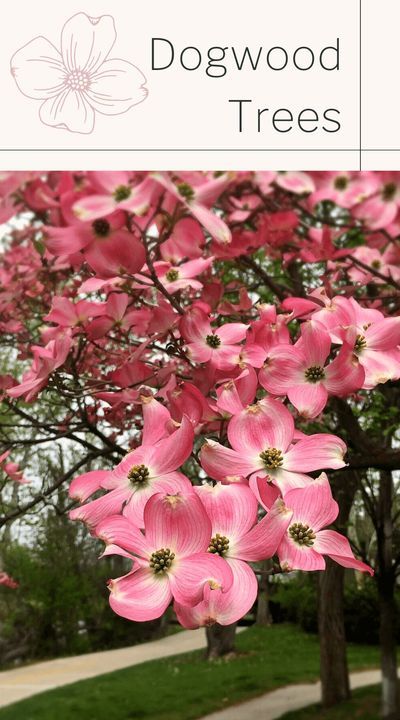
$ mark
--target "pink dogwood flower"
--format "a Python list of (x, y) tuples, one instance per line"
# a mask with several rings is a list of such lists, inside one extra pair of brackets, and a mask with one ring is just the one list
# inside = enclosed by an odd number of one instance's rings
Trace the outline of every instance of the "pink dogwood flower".
[(231, 233), (226, 223), (211, 210), (206, 206), (216, 200), (230, 181), (229, 176), (225, 174), (219, 178), (207, 181), (200, 185), (194, 186), (185, 181), (174, 183), (167, 173), (154, 173), (153, 178), (164, 188), (170, 193), (173, 198), (184, 205), (190, 213), (207, 231), (216, 242), (225, 245), (231, 242)]
[(362, 388), (371, 389), (378, 384), (400, 378), (400, 317), (386, 317), (376, 309), (368, 309), (362, 307), (351, 297), (349, 303), (353, 313), (347, 328), (342, 328), (341, 333), (343, 341), (351, 346), (365, 372), (365, 380)]
[(54, 323), (62, 327), (74, 328), (88, 324), (89, 318), (97, 317), (104, 314), (104, 307), (101, 303), (96, 303), (85, 300), (81, 300), (75, 303), (66, 297), (54, 296), (52, 302), (52, 307), (50, 312), (44, 318), (45, 321)]
[(134, 309), (127, 312), (128, 306), (130, 299), (127, 293), (114, 292), (109, 295), (103, 309), (103, 315), (100, 317), (95, 317), (89, 325), (87, 329), (88, 336), (92, 339), (103, 337), (112, 329), (128, 332), (131, 327), (137, 324), (138, 318), (138, 311)]
[(193, 306), (182, 319), (180, 325), (181, 332), (187, 343), (187, 348), (189, 356), (193, 361), (201, 363), (209, 362), (218, 369), (228, 370), (235, 366), (239, 351), (238, 344), (246, 337), (248, 326), (242, 323), (229, 323), (217, 328), (213, 328), (207, 315), (200, 307)]
[(44, 241), (47, 249), (52, 255), (64, 257), (82, 251), (85, 259), (88, 264), (101, 279), (111, 279), (122, 274), (134, 274), (142, 268), (145, 262), (145, 248), (138, 238), (125, 227), (126, 218), (124, 212), (119, 211), (113, 213), (106, 218), (100, 217), (90, 222), (81, 222), (65, 227), (57, 227), (45, 228)]
[[(390, 247), (382, 253), (376, 248), (365, 246), (356, 247), (352, 252), (352, 258), (349, 262), (350, 266), (348, 273), (351, 279), (362, 284), (366, 284), (372, 280), (379, 285), (385, 283), (384, 279), (373, 273), (375, 271), (389, 279), (391, 278), (397, 282), (400, 280), (400, 269), (398, 263), (393, 264), (393, 254)], [(363, 266), (358, 265), (354, 260), (362, 262)]]
[(194, 488), (204, 506), (211, 521), (212, 533), (209, 551), (224, 558), (231, 568), (233, 575), (232, 587), (225, 593), (206, 584), (202, 601), (196, 608), (181, 607), (177, 602), (174, 607), (180, 623), (186, 627), (196, 627), (215, 623), (228, 624), (234, 623), (246, 614), (252, 607), (257, 597), (258, 585), (254, 572), (248, 563), (265, 559), (273, 556), (290, 522), (292, 513), (286, 509), (282, 501), (278, 500), (273, 508), (261, 521), (257, 523), (258, 503), (250, 488), (244, 484), (226, 485), (219, 483), (213, 487), (208, 484)]
[(168, 262), (157, 262), (153, 264), (159, 279), (168, 292), (172, 294), (180, 290), (190, 287), (195, 290), (201, 290), (203, 285), (200, 281), (196, 279), (212, 265), (214, 258), (210, 257), (205, 259), (201, 258), (196, 259), (185, 262), (180, 265), (173, 266)]
[(109, 582), (111, 608), (119, 615), (133, 621), (147, 621), (161, 616), (173, 599), (184, 605), (196, 605), (202, 600), (204, 584), (209, 583), (226, 591), (232, 586), (232, 574), (229, 564), (222, 558), (207, 552), (211, 535), (211, 523), (198, 497), (192, 492), (188, 494), (165, 495), (160, 493), (153, 495), (146, 505), (144, 513), (144, 534), (124, 516), (109, 517), (98, 526), (96, 534), (109, 545), (105, 554), (117, 553), (134, 560), (133, 570), (124, 576)]
[(188, 217), (178, 221), (175, 225), (171, 235), (160, 246), (160, 253), (163, 260), (175, 265), (186, 259), (194, 259), (202, 257), (202, 247), (205, 242), (204, 234), (200, 225), (195, 219)]
[(313, 322), (307, 322), (302, 325), (301, 339), (293, 346), (287, 345), (276, 345), (270, 352), (265, 365), (259, 372), (259, 383), (273, 395), (286, 396), (302, 416), (308, 418), (317, 417), (325, 407), (329, 395), (346, 396), (363, 386), (365, 375), (363, 368), (350, 346), (344, 345), (333, 361), (327, 362), (331, 347), (331, 338), (323, 326)]
[(247, 365), (245, 369), (234, 379), (225, 379), (218, 386), (216, 390), (217, 399), (214, 408), (228, 417), (240, 412), (253, 402), (256, 395), (258, 385), (257, 374), (251, 365)]
[(353, 208), (354, 217), (361, 219), (367, 224), (370, 230), (376, 230), (389, 227), (395, 220), (400, 206), (400, 184), (398, 174), (394, 172), (381, 172), (381, 182), (374, 194)]
[(283, 494), (292, 488), (307, 486), (312, 478), (303, 473), (321, 469), (338, 469), (346, 466), (343, 458), (347, 447), (340, 438), (329, 434), (316, 434), (305, 437), (295, 442), (295, 431), (293, 418), (287, 408), (277, 400), (267, 398), (247, 408), (233, 417), (228, 426), (228, 438), (232, 448), (228, 448), (213, 440), (207, 440), (201, 449), (200, 458), (202, 466), (207, 474), (213, 479), (229, 482), (240, 477), (249, 478), (251, 487), (259, 477), (276, 484)]
[(330, 200), (340, 207), (350, 209), (369, 197), (377, 190), (378, 184), (376, 177), (373, 172), (355, 172), (331, 171), (321, 173), (318, 179), (317, 187), (310, 197), (309, 202), (310, 206), (313, 207), (322, 201)]
[(112, 171), (108, 172), (93, 172), (91, 176), (95, 193), (84, 196), (75, 202), (73, 209), (74, 215), (83, 222), (94, 221), (108, 216), (118, 210), (123, 210), (138, 215), (142, 215), (146, 213), (152, 201), (159, 191), (158, 187), (152, 178), (148, 177), (133, 183), (132, 173), (124, 171)]
[(143, 527), (145, 506), (151, 496), (161, 492), (172, 493), (189, 491), (192, 487), (188, 478), (177, 470), (188, 458), (192, 450), (194, 432), (190, 420), (184, 415), (180, 428), (171, 434), (161, 439), (157, 435), (154, 444), (143, 444), (128, 454), (112, 471), (101, 486), (109, 491), (105, 495), (75, 509), (70, 512), (71, 519), (84, 521), (92, 530), (104, 517), (124, 511), (130, 521), (139, 527)]
[(135, 105), (144, 101), (148, 95), (145, 86), (146, 79), (139, 69), (125, 60), (108, 58), (116, 39), (116, 32), (113, 18), (107, 14), (98, 18), (90, 17), (84, 13), (77, 13), (66, 22), (61, 32), (61, 52), (43, 36), (36, 37), (13, 55), (11, 62), (11, 72), (21, 92), (28, 97), (43, 101), (39, 111), (41, 121), (46, 125), (84, 134), (93, 132), (96, 111), (104, 115), (117, 115), (125, 112)]
[(7, 393), (10, 397), (15, 398), (24, 396), (25, 401), (29, 402), (35, 399), (39, 392), (48, 384), (48, 380), (53, 371), (62, 366), (65, 362), (68, 356), (72, 343), (70, 335), (64, 334), (54, 339), (50, 340), (45, 347), (36, 346), (32, 346), (32, 350), (34, 358), (31, 368), (22, 376), (22, 382), (18, 385), (7, 390)]
[(325, 569), (324, 555), (328, 556), (342, 566), (368, 572), (373, 576), (373, 570), (367, 565), (354, 557), (348, 539), (333, 530), (323, 530), (324, 527), (333, 523), (337, 517), (339, 508), (332, 496), (330, 485), (326, 474), (322, 473), (319, 477), (305, 488), (291, 490), (283, 496), (285, 504), (293, 513), (289, 526), (278, 548), (277, 552), (282, 568), (287, 571), (296, 570), (308, 571)]
[(6, 462), (7, 459), (10, 453), (9, 449), (0, 455), (0, 468), (10, 479), (19, 484), (28, 484), (30, 481), (23, 476), (23, 472), (20, 468), (18, 463), (12, 462), (10, 461)]

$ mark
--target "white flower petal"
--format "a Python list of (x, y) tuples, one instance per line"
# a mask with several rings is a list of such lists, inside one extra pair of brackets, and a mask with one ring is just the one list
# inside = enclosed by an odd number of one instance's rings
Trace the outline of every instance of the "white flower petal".
[(61, 92), (65, 77), (65, 70), (60, 53), (46, 38), (39, 36), (30, 41), (14, 54), (11, 60), (11, 72), (20, 91), (28, 97), (36, 99), (45, 99), (53, 97)]
[(90, 74), (95, 72), (106, 59), (115, 42), (116, 32), (113, 18), (107, 14), (97, 18), (90, 17), (84, 13), (78, 13), (69, 19), (64, 26), (61, 35), (61, 50), (64, 63), (69, 71), (80, 70)]
[(84, 133), (86, 134), (92, 132), (94, 125), (94, 111), (81, 93), (67, 89), (57, 97), (48, 99), (42, 105), (40, 109), (40, 117), (42, 122), (53, 127), (67, 129), (73, 132)]
[(112, 59), (103, 63), (96, 74), (92, 76), (90, 86), (86, 92), (90, 103), (98, 112), (108, 115), (114, 115), (126, 112), (131, 107), (142, 102), (146, 99), (148, 92), (145, 86), (146, 78), (138, 68), (129, 62), (119, 59)]

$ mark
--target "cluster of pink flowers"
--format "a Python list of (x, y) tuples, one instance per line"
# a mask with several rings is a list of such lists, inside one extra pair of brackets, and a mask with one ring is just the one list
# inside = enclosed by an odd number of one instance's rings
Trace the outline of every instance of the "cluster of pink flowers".
[[(109, 583), (111, 605), (115, 612), (132, 620), (150, 620), (161, 616), (173, 598), (176, 615), (183, 626), (192, 628), (217, 622), (222, 625), (235, 622), (250, 610), (256, 599), (258, 585), (252, 564), (276, 556), (283, 571), (324, 569), (326, 554), (346, 567), (372, 572), (367, 565), (354, 557), (347, 539), (333, 530), (323, 529), (337, 518), (338, 510), (325, 472), (315, 479), (306, 473), (326, 468), (337, 469), (344, 467), (345, 444), (337, 437), (327, 434), (305, 435), (295, 429), (292, 415), (281, 401), (268, 396), (233, 413), (222, 411), (224, 417), (231, 415), (227, 429), (231, 449), (211, 439), (205, 441), (200, 452), (200, 464), (209, 479), (195, 486), (179, 469), (192, 453), (195, 436), (216, 422), (218, 415), (209, 404), (199, 416), (195, 388), (183, 387), (185, 412), (179, 423), (171, 417), (169, 410), (144, 388), (141, 397), (144, 420), (142, 443), (110, 471), (90, 471), (71, 482), (70, 495), (83, 504), (70, 512), (71, 518), (84, 521), (95, 535), (107, 543), (104, 555), (117, 554), (132, 560), (132, 569), (128, 574)], [(240, 396), (234, 380), (225, 383), (225, 391)], [(84, 502), (100, 490), (105, 491), (100, 497)]]
[[(331, 433), (307, 433), (307, 423), (319, 419), (331, 398), (351, 398), (356, 402), (379, 384), (400, 379), (400, 317), (389, 293), (399, 282), (400, 176), (396, 173), (342, 173), (65, 172), (10, 174), (0, 180), (3, 222), (21, 210), (32, 212), (36, 222), (14, 232), (0, 269), (0, 327), (19, 347), (20, 359), (30, 362), (20, 381), (8, 375), (0, 376), (0, 386), (8, 401), (32, 403), (48, 388), (69, 398), (70, 410), (63, 421), (63, 429), (70, 423), (72, 400), (82, 394), (87, 399), (81, 419), (90, 429), (98, 425), (111, 446), (123, 432), (130, 433), (130, 451), (114, 469), (89, 471), (71, 482), (70, 494), (81, 504), (70, 513), (106, 543), (105, 555), (116, 553), (132, 562), (129, 574), (110, 581), (110, 603), (116, 612), (135, 621), (159, 617), (173, 600), (178, 620), (186, 627), (236, 621), (251, 608), (257, 595), (257, 562), (272, 558), (281, 571), (324, 569), (326, 555), (344, 566), (372, 572), (366, 564), (355, 558), (347, 540), (329, 527), (339, 514), (325, 471), (345, 468), (346, 445)], [(290, 288), (275, 275), (302, 264), (312, 267), (310, 289), (302, 295), (294, 278)], [(335, 203), (339, 220), (334, 228), (324, 221), (321, 204)], [(15, 481), (24, 482), (18, 468), (6, 464), (2, 466)], [(240, 273), (249, 273), (259, 280), (251, 287), (242, 282)], [(271, 302), (265, 304), (260, 288), (268, 290)], [(380, 291), (363, 295), (365, 285)], [(263, 251), (268, 270), (258, 261)]]

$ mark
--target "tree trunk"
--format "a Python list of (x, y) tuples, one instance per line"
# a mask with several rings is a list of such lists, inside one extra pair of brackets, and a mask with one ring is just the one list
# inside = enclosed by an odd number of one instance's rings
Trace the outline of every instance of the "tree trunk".
[(393, 555), (392, 536), (393, 532), (392, 513), (392, 507), (393, 485), (391, 471), (380, 471), (380, 486), (378, 510), (378, 522), (377, 543), (378, 565), (377, 582), (380, 604), (380, 638), (382, 681), (382, 717), (386, 720), (400, 720), (400, 708), (398, 686), (397, 661), (395, 629), (396, 610), (395, 595), (395, 574), (393, 566)]
[[(343, 602), (344, 580), (344, 568), (326, 557), (326, 570), (319, 574), (319, 588), (318, 619), (320, 646), (320, 670), (322, 690), (322, 702), (324, 707), (330, 707), (350, 697), (350, 687), (347, 660)], [(358, 482), (358, 477), (355, 471), (345, 470), (334, 474), (331, 479), (332, 492), (339, 505), (340, 510), (335, 526), (340, 530), (345, 531)]]
[(206, 627), (207, 647), (206, 657), (209, 661), (223, 656), (235, 651), (235, 636), (237, 623), (234, 624), (226, 626), (215, 624), (209, 627)]
[(326, 557), (326, 570), (319, 575), (319, 612), (318, 617), (320, 644), (320, 667), (322, 690), (322, 701), (323, 707), (328, 708), (350, 697), (350, 688), (347, 661), (343, 609), (344, 568)]
[(261, 567), (265, 574), (260, 575), (259, 588), (257, 601), (256, 624), (259, 626), (268, 626), (272, 624), (272, 619), (269, 607), (269, 581), (267, 573), (270, 566), (270, 561), (268, 560), (262, 563)]
[(382, 683), (382, 717), (386, 720), (399, 720), (400, 716), (399, 706), (397, 664), (395, 636), (395, 625), (396, 611), (394, 594), (389, 587), (386, 593), (380, 592), (380, 635), (381, 657)]

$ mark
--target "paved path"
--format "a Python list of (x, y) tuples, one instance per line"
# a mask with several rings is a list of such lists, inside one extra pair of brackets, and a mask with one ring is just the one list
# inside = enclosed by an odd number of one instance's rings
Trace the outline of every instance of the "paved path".
[(84, 679), (127, 667), (147, 661), (181, 653), (187, 652), (205, 647), (205, 636), (204, 629), (190, 631), (183, 631), (158, 640), (130, 647), (58, 659), (39, 663), (16, 669), (0, 672), (0, 707), (4, 706), (35, 694)]
[[(319, 683), (287, 686), (263, 695), (254, 699), (206, 716), (201, 720), (261, 720), (277, 720), (288, 711), (300, 709), (319, 702), (321, 694), (321, 687)], [(381, 681), (380, 670), (371, 670), (351, 674), (351, 689), (377, 684)]]

